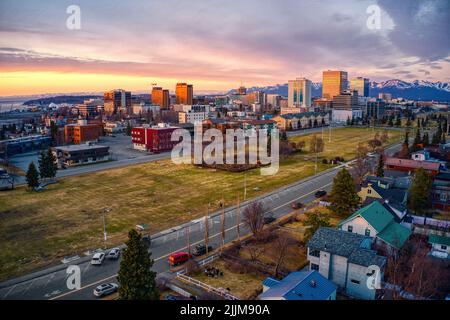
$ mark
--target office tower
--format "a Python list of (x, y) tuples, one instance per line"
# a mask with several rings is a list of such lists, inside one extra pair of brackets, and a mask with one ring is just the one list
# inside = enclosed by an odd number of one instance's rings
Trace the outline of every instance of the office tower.
[(309, 108), (311, 105), (311, 81), (307, 79), (303, 78), (298, 78), (295, 80), (288, 80), (288, 108)]
[(104, 110), (106, 114), (110, 115), (120, 113), (130, 113), (131, 105), (131, 92), (120, 89), (115, 89), (117, 90), (112, 90), (104, 93)]
[(369, 83), (369, 79), (361, 77), (359, 77), (351, 79), (350, 84), (350, 88), (352, 91), (356, 91), (358, 92), (358, 96), (365, 97), (369, 97), (369, 87), (370, 87)]
[(327, 70), (329, 71), (323, 71), (322, 93), (322, 97), (327, 99), (332, 100), (334, 96), (337, 96), (343, 93), (347, 89), (348, 83), (348, 76), (347, 72), (343, 71), (333, 71)]
[(176, 86), (176, 104), (183, 104), (192, 105), (193, 103), (193, 85), (184, 83), (177, 83)]
[(151, 101), (153, 105), (158, 105), (163, 109), (168, 109), (170, 104), (169, 90), (163, 89), (160, 87), (153, 87), (151, 94)]
[(246, 87), (242, 86), (241, 85), (238, 89), (238, 94), (241, 95), (246, 95)]

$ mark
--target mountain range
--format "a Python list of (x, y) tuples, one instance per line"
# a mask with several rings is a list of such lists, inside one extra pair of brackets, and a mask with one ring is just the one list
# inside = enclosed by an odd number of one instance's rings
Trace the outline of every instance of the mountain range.
[[(378, 93), (390, 93), (393, 98), (402, 98), (406, 99), (427, 101), (431, 100), (443, 102), (450, 102), (450, 83), (442, 82), (432, 82), (420, 80), (416, 80), (412, 82), (408, 82), (396, 79), (379, 82), (370, 82), (370, 88), (369, 93), (370, 97), (378, 97)], [(247, 92), (262, 91), (268, 94), (278, 94), (284, 96), (288, 95), (288, 84), (279, 84), (272, 86), (247, 88)], [(312, 83), (312, 97), (320, 97), (322, 94), (322, 82)]]

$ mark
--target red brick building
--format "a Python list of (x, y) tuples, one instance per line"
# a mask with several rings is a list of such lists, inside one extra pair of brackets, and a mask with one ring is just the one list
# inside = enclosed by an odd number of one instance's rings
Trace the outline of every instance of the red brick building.
[(95, 141), (99, 139), (103, 132), (103, 126), (100, 124), (94, 123), (81, 122), (74, 124), (69, 124), (64, 127), (64, 131), (65, 143), (68, 144), (72, 143), (75, 144), (79, 144), (90, 141)]
[(169, 151), (179, 142), (177, 141), (172, 142), (171, 139), (172, 132), (179, 127), (136, 127), (132, 129), (132, 141), (134, 149), (144, 150), (158, 153), (159, 152)]

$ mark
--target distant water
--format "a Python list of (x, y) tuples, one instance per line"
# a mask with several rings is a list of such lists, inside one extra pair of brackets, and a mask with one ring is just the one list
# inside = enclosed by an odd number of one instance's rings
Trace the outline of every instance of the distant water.
[(7, 112), (8, 112), (11, 110), (21, 110), (26, 108), (28, 107), (21, 102), (6, 103), (2, 102), (1, 104), (0, 102), (0, 113)]

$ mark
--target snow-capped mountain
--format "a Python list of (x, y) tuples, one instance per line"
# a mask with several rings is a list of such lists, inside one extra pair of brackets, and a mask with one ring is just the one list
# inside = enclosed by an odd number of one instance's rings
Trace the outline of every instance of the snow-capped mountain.
[[(433, 82), (421, 80), (416, 80), (412, 82), (408, 82), (397, 79), (393, 79), (381, 82), (370, 82), (370, 91), (369, 93), (371, 97), (378, 97), (378, 93), (390, 93), (395, 98), (401, 97), (406, 99), (421, 100), (428, 100), (445, 101), (450, 102), (450, 83), (442, 82)], [(288, 88), (287, 84), (279, 84), (272, 86), (247, 88), (248, 92), (257, 91), (263, 91), (269, 94), (279, 94), (285, 96), (288, 94)], [(322, 92), (322, 83), (318, 82), (319, 83), (312, 83), (312, 96), (315, 97), (321, 96)]]

